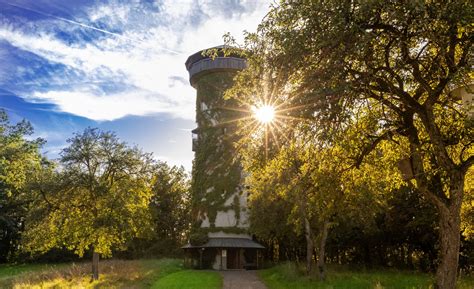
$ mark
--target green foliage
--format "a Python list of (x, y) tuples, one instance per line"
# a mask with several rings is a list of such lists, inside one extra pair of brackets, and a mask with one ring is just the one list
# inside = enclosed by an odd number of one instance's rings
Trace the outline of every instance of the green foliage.
[[(258, 32), (247, 36), (244, 54), (249, 58), (249, 68), (238, 75), (236, 84), (226, 95), (247, 102), (255, 101), (255, 95), (274, 100), (278, 105), (288, 107), (294, 117), (302, 117), (313, 123), (311, 134), (324, 137), (321, 141), (339, 142), (349, 133), (356, 145), (348, 157), (354, 158), (356, 165), (360, 165), (366, 155), (387, 140), (399, 145), (398, 158), (412, 155), (415, 169), (421, 170), (423, 174), (417, 174), (416, 185), (427, 194), (437, 178), (444, 180), (454, 179), (457, 173), (464, 175), (473, 162), (471, 139), (473, 131), (471, 127), (465, 125), (466, 113), (459, 101), (448, 95), (451, 85), (472, 81), (469, 61), (472, 57), (472, 29), (469, 25), (472, 21), (472, 8), (467, 1), (455, 1), (450, 5), (439, 5), (433, 2), (414, 1), (409, 3), (370, 1), (350, 2), (331, 1), (327, 2), (290, 2), (275, 6), (260, 26)], [(443, 198), (449, 199), (451, 195), (445, 187), (441, 200), (431, 195), (430, 200), (440, 206)], [(414, 151), (414, 147), (423, 152), (422, 158)], [(262, 87), (268, 87), (266, 94), (262, 94)]]
[(183, 167), (170, 166), (163, 162), (156, 162), (153, 166), (153, 179), (151, 183), (151, 189), (152, 195), (150, 200), (149, 209), (151, 215), (150, 228), (149, 232), (144, 236), (130, 240), (127, 244), (127, 250), (124, 252), (117, 252), (120, 258), (132, 258), (134, 259), (144, 257), (177, 257), (182, 255), (182, 249), (180, 248), (187, 240), (189, 234), (191, 213), (190, 187), (189, 177)]
[(421, 196), (408, 188), (404, 187), (384, 195), (380, 200), (371, 203), (374, 208), (368, 207), (365, 200), (355, 200), (351, 203), (346, 202), (347, 211), (337, 215), (328, 240), (328, 258), (336, 263), (349, 264), (371, 268), (385, 266), (400, 268), (414, 269), (425, 272), (432, 271), (435, 266), (437, 257), (436, 248), (438, 247), (436, 225), (437, 216), (435, 208), (424, 200)]
[(41, 170), (43, 166), (47, 166), (46, 161), (42, 159), (39, 149), (44, 142), (42, 139), (28, 140), (27, 138), (33, 134), (33, 129), (30, 123), (24, 120), (14, 125), (10, 124), (8, 117), (5, 111), (0, 109), (0, 263), (15, 257), (15, 250), (18, 245), (21, 232), (23, 228), (23, 220), (27, 212), (27, 208), (31, 198), (28, 193), (28, 183), (30, 176)]
[[(332, 217), (337, 212), (337, 204), (341, 199), (342, 191), (337, 173), (331, 171), (332, 167), (327, 165), (328, 161), (324, 159), (324, 151), (310, 145), (303, 147), (293, 143), (287, 147), (282, 147), (278, 153), (263, 169), (252, 171), (247, 181), (250, 187), (251, 195), (250, 202), (252, 218), (252, 228), (257, 231), (273, 230), (279, 231), (270, 225), (281, 226), (279, 222), (259, 222), (258, 218), (266, 218), (262, 215), (266, 213), (254, 208), (253, 204), (262, 197), (276, 200), (280, 199), (285, 203), (286, 209), (287, 224), (292, 226), (297, 234), (303, 234), (303, 218), (309, 218), (317, 233), (319, 223)], [(256, 228), (257, 224), (263, 225), (262, 229)]]
[(176, 240), (178, 243), (182, 241), (182, 234), (186, 232), (190, 222), (189, 217), (190, 209), (189, 205), (190, 199), (190, 193), (189, 178), (183, 167), (171, 167), (164, 163), (158, 163), (153, 170), (154, 171), (155, 179), (152, 190), (153, 194), (150, 205), (152, 212), (157, 233), (159, 238), (168, 238)]
[[(473, 178), (468, 172), (474, 163), (473, 139), (474, 131), (468, 120), (467, 108), (449, 92), (456, 86), (472, 83), (473, 8), (469, 1), (458, 0), (446, 5), (431, 1), (287, 1), (273, 7), (254, 34), (247, 34), (243, 54), (248, 57), (248, 68), (237, 76), (235, 86), (227, 92), (227, 97), (239, 99), (244, 103), (255, 103), (256, 99), (270, 100), (281, 108), (285, 119), (293, 119), (294, 128), (303, 127), (303, 133), (297, 134), (286, 132), (288, 136), (295, 138), (312, 136), (327, 146), (341, 145), (346, 159), (352, 161), (348, 175), (355, 182), (350, 191), (368, 195), (376, 191), (377, 178), (368, 173), (367, 168), (393, 168), (396, 160), (407, 159), (413, 172), (413, 179), (404, 183), (415, 188), (436, 208), (439, 214), (440, 240), (440, 263), (436, 283), (441, 288), (454, 288), (461, 229), (461, 207), (466, 195), (472, 195), (472, 191), (465, 187), (465, 178)], [(395, 183), (386, 182), (380, 189), (387, 192), (403, 183), (398, 175)], [(380, 171), (375, 170), (373, 175), (378, 176)]]
[(113, 249), (123, 249), (131, 238), (144, 235), (150, 228), (150, 214), (148, 209), (151, 196), (152, 162), (150, 156), (135, 148), (130, 148), (113, 134), (88, 128), (81, 134), (77, 134), (68, 141), (70, 145), (61, 152), (60, 170), (47, 172), (36, 176), (36, 185), (33, 189), (37, 197), (30, 207), (30, 215), (26, 222), (23, 244), (25, 250), (34, 253), (43, 253), (55, 247), (71, 249), (80, 256), (91, 249), (103, 256), (110, 256)]
[[(148, 155), (119, 141), (114, 134), (89, 129), (69, 140), (70, 146), (63, 151), (59, 164), (52, 163), (42, 158), (38, 150), (44, 142), (42, 139), (30, 140), (25, 139), (34, 132), (27, 120), (11, 126), (5, 112), (0, 110), (0, 262), (28, 257), (20, 250), (32, 252), (35, 258), (45, 252), (59, 260), (70, 260), (70, 257), (64, 257), (65, 250), (72, 250), (81, 256), (93, 249), (108, 257), (114, 252), (128, 248), (127, 256), (139, 256), (146, 251), (155, 255), (166, 255), (180, 253), (179, 247), (184, 243), (190, 222), (190, 209), (189, 180), (183, 168), (169, 167), (163, 163), (154, 163)], [(56, 253), (50, 254), (52, 248), (57, 248), (62, 257)], [(20, 237), (24, 229), (23, 242), (19, 247)]]
[(248, 233), (248, 230), (245, 228), (238, 227), (234, 226), (235, 227), (213, 227), (201, 228), (200, 231), (205, 232), (222, 232), (226, 233), (243, 234)]
[[(236, 204), (229, 206), (224, 205), (225, 201), (236, 192), (240, 194), (241, 174), (241, 168), (235, 154), (234, 146), (237, 141), (235, 126), (228, 121), (237, 119), (240, 113), (226, 108), (233, 106), (235, 102), (223, 99), (224, 92), (232, 83), (234, 72), (221, 72), (202, 76), (196, 84), (198, 104), (205, 103), (205, 107), (197, 106), (197, 121), (199, 129), (198, 133), (199, 137), (198, 144), (196, 148), (193, 170), (192, 192), (193, 206), (195, 219), (201, 218), (205, 215), (209, 218), (210, 226), (215, 227), (215, 220), (218, 211), (235, 210)], [(200, 224), (195, 224), (193, 228), (198, 229)]]
[(235, 216), (235, 217), (238, 223), (240, 220), (240, 200), (239, 195), (235, 195), (232, 204), (232, 209), (234, 210)]
[(190, 228), (191, 204), (190, 187), (189, 178), (183, 167), (171, 167), (164, 163), (158, 163), (153, 170), (154, 172), (154, 183), (152, 189), (152, 196), (150, 204), (150, 209), (152, 214), (154, 230), (153, 241), (171, 240), (164, 250), (169, 250), (174, 247), (177, 248), (185, 243), (186, 237)]
[(208, 235), (206, 231), (202, 230), (196, 230), (196, 231), (190, 234), (190, 244), (194, 246), (200, 246), (205, 244), (208, 240)]

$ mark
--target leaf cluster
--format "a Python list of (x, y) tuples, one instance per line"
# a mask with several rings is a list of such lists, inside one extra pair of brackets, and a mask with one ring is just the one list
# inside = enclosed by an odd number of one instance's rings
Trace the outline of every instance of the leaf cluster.
[(137, 148), (130, 148), (112, 133), (89, 128), (82, 133), (78, 133), (68, 140), (69, 146), (62, 151), (57, 170), (47, 170), (36, 176), (36, 183), (32, 188), (37, 197), (30, 208), (31, 212), (27, 220), (23, 245), (27, 251), (41, 253), (46, 252), (52, 248), (65, 248), (72, 250), (80, 256), (90, 249), (105, 256), (110, 256), (113, 249), (124, 249), (127, 241), (134, 237), (142, 235), (150, 228), (151, 218), (148, 207), (152, 193), (153, 163), (150, 155), (143, 153)]

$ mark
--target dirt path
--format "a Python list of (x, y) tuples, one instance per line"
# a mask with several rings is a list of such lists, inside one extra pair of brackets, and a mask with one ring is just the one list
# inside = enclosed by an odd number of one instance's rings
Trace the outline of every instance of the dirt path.
[(256, 273), (256, 271), (247, 271), (244, 270), (240, 271), (221, 271), (223, 278), (223, 289), (268, 289), (259, 278)]

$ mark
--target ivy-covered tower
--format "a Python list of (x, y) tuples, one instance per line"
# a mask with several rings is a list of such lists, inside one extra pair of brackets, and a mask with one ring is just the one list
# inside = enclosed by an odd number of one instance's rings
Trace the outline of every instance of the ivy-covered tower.
[(195, 220), (192, 230), (190, 244), (184, 247), (195, 266), (205, 268), (224, 269), (240, 269), (252, 267), (258, 267), (259, 258), (258, 250), (264, 247), (253, 241), (247, 231), (248, 227), (247, 194), (242, 182), (243, 174), (235, 146), (237, 140), (235, 120), (242, 116), (235, 101), (224, 99), (224, 92), (232, 86), (234, 77), (237, 71), (245, 68), (247, 61), (237, 55), (223, 56), (222, 47), (214, 47), (218, 50), (217, 57), (213, 58), (206, 56), (200, 51), (190, 56), (185, 63), (190, 76), (190, 83), (197, 90), (196, 107), (196, 117), (197, 127), (193, 132), (193, 150), (195, 154), (192, 183), (193, 209)]

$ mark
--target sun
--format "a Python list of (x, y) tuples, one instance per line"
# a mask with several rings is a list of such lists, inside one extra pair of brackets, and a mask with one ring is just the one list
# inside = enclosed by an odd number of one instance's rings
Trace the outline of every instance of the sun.
[(254, 116), (260, 123), (265, 124), (271, 123), (274, 120), (275, 116), (275, 109), (273, 106), (269, 105), (264, 105), (257, 107), (253, 106), (252, 109)]

